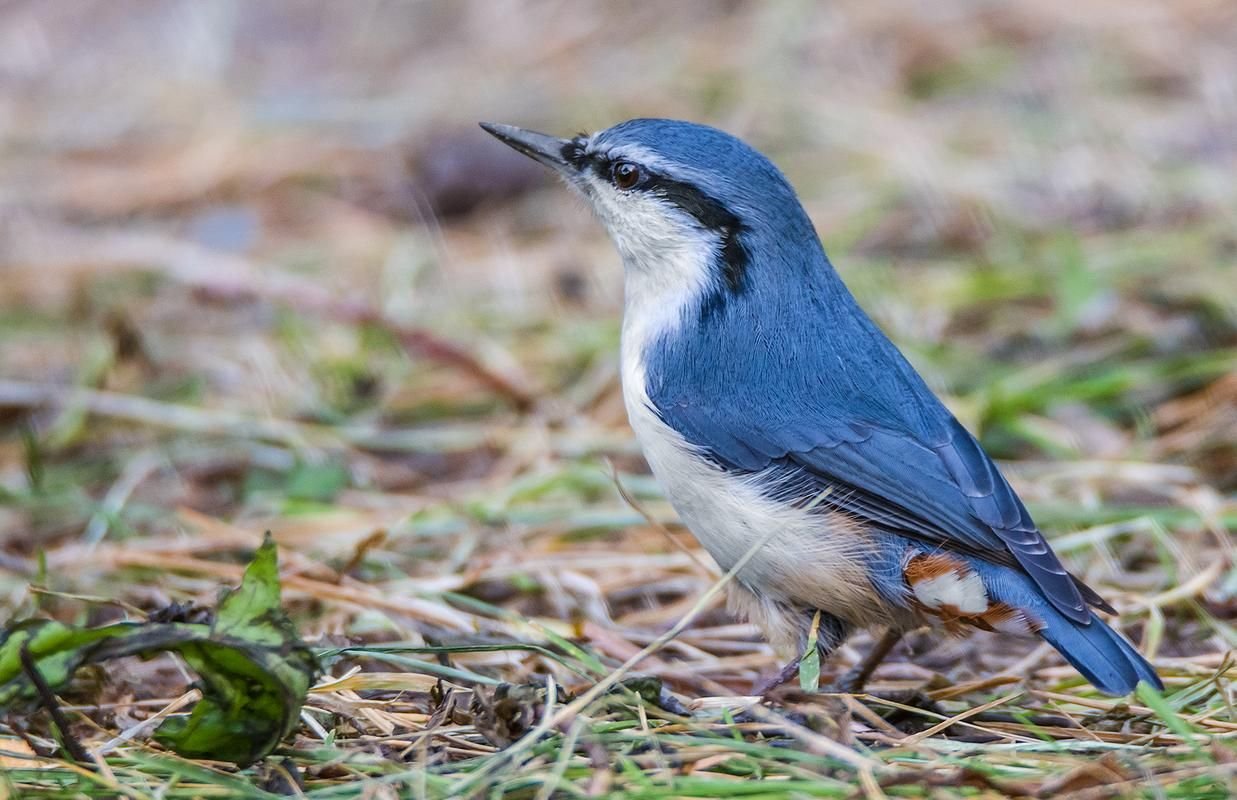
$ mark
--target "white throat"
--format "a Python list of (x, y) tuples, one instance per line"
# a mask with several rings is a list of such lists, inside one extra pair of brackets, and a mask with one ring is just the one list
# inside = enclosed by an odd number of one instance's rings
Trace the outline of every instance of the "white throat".
[(663, 423), (656, 412), (649, 397), (646, 380), (646, 361), (651, 349), (661, 337), (676, 335), (684, 324), (688, 324), (698, 299), (709, 286), (708, 272), (717, 245), (702, 235), (689, 247), (681, 236), (670, 246), (660, 250), (628, 240), (627, 246), (619, 245), (625, 268), (625, 298), (621, 342), (621, 377), (623, 394), (630, 424), (655, 473), (663, 471), (687, 445), (678, 434)]
[(591, 177), (586, 195), (607, 229), (622, 258), (625, 273), (624, 310), (621, 343), (621, 372), (624, 398), (631, 424), (654, 470), (658, 471), (658, 453), (671, 454), (665, 447), (680, 452), (684, 444), (678, 434), (663, 424), (651, 406), (646, 385), (646, 358), (651, 348), (662, 336), (673, 336), (691, 318), (701, 296), (709, 290), (714, 280), (713, 266), (721, 244), (719, 236), (702, 228), (693, 218), (655, 195), (619, 192), (605, 182)]

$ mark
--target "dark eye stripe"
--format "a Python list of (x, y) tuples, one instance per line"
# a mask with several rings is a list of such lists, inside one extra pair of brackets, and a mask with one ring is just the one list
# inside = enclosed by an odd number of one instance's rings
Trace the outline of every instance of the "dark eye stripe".
[(702, 227), (713, 231), (737, 230), (742, 227), (740, 220), (722, 203), (692, 184), (676, 180), (654, 173), (648, 173), (644, 185), (647, 190), (659, 195), (696, 219)]
[[(641, 166), (642, 178), (634, 190), (656, 194), (691, 216), (704, 228), (718, 234), (721, 240), (721, 276), (729, 293), (738, 294), (746, 288), (745, 275), (751, 259), (743, 241), (744, 227), (740, 218), (722, 203), (693, 184), (668, 177)], [(613, 165), (622, 159), (586, 152), (586, 137), (576, 137), (564, 146), (562, 153), (564, 158), (579, 170), (592, 169), (600, 178), (610, 181)], [(706, 299), (701, 309), (702, 316), (708, 316), (720, 309), (726, 298), (719, 292)]]
[[(651, 173), (645, 179), (643, 188), (662, 197), (694, 218), (704, 228), (717, 233), (721, 240), (722, 277), (730, 293), (737, 294), (744, 290), (746, 271), (749, 265), (749, 254), (743, 242), (744, 226), (740, 218), (722, 203), (692, 184)], [(702, 314), (707, 315), (716, 311), (724, 297), (717, 296), (707, 301), (702, 308)]]

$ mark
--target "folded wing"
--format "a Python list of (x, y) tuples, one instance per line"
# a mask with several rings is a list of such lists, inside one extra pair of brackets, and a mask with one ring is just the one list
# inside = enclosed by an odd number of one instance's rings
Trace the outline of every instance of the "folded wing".
[(752, 472), (772, 471), (770, 487), (792, 487), (799, 500), (815, 501), (820, 507), (842, 510), (879, 527), (1022, 570), (1065, 617), (1083, 624), (1090, 619), (1089, 605), (1108, 610), (1106, 603), (1065, 569), (1002, 474), (969, 432), (931, 394), (914, 409), (913, 423), (903, 424), (906, 414), (880, 424), (829, 413), (826, 409), (805, 403), (759, 414), (740, 406), (741, 399), (714, 396), (708, 406), (669, 399), (653, 405), (665, 421), (726, 468)]

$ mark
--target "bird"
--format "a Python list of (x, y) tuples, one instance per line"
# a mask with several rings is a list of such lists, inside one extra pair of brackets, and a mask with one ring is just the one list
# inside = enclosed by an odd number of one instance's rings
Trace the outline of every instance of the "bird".
[(858, 303), (839, 276), (790, 182), (768, 158), (735, 136), (710, 126), (680, 120), (639, 118), (590, 134), (560, 138), (505, 124), (480, 123), (496, 139), (551, 169), (590, 205), (617, 248), (625, 272), (619, 367), (628, 419), (654, 477), (685, 526), (732, 580), (727, 587), (730, 608), (756, 625), (787, 665), (759, 690), (765, 693), (793, 677), (813, 637), (823, 662), (857, 630), (883, 629), (870, 654), (835, 684), (837, 691), (859, 691), (903, 634), (928, 626), (959, 633), (973, 628), (1044, 639), (1102, 693), (1126, 696), (1141, 682), (1164, 689), (1154, 667), (1097, 613), (1116, 614), (1112, 606), (1066, 569), (999, 468)]

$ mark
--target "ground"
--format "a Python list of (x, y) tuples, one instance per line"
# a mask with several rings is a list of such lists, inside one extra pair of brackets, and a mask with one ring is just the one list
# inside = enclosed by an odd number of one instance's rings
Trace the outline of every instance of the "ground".
[[(0, 796), (528, 797), (1227, 797), (1237, 793), (1237, 718), (1234, 714), (1237, 484), (1237, 7), (1223, 0), (979, 4), (950, 0), (937, 4), (579, 3), (6, 3), (0, 17), (0, 615), (92, 625), (147, 616), (177, 603), (207, 605), (236, 581), (268, 529), (279, 544), (284, 607), (326, 666), (295, 732), (275, 755), (249, 768), (176, 756), (150, 740), (151, 718), (189, 704), (193, 674), (169, 655), (88, 670), (57, 701), (96, 767), (68, 761), (46, 710), (0, 717)], [(877, 674), (871, 698), (784, 693), (781, 704), (742, 712), (753, 684), (778, 666), (754, 630), (726, 615), (715, 568), (659, 496), (628, 430), (616, 381), (621, 269), (600, 227), (568, 193), (475, 127), (487, 119), (568, 135), (639, 115), (701, 119), (740, 134), (773, 157), (797, 187), (838, 269), (866, 308), (998, 460), (1063, 558), (1120, 611), (1114, 621), (1159, 667), (1168, 691), (1118, 700), (1097, 695), (1047, 647), (993, 635), (912, 637)], [(822, 671), (824, 680), (856, 660), (871, 640), (859, 637)], [(887, 697), (914, 688), (937, 703), (901, 705)]]

